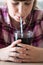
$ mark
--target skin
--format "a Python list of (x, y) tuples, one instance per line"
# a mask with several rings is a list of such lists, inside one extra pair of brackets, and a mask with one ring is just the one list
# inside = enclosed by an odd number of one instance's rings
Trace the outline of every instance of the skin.
[(11, 22), (14, 28), (16, 25), (17, 30), (18, 28), (20, 25), (19, 26), (20, 21), (20, 17), (22, 17), (23, 23), (27, 24), (26, 23), (25, 21), (26, 19), (26, 18), (31, 12), (33, 6), (34, 0), (29, 1), (31, 0), (28, 1), (24, 1), (20, 2), (22, 1), (18, 1), (8, 0), (10, 1), (7, 0), (8, 11), (10, 16), (12, 20), (12, 22)]
[[(23, 44), (21, 43), (21, 40), (14, 41), (13, 43), (12, 42), (10, 46), (0, 49), (0, 52), (2, 52), (0, 53), (0, 59), (1, 61), (12, 61), (12, 62), (43, 62), (43, 48), (38, 48), (38, 47), (30, 46), (30, 45)], [(21, 1), (18, 1), (15, 3), (15, 0), (14, 3), (12, 3), (13, 0), (8, 0), (6, 1), (7, 2), (8, 10), (10, 16), (12, 18), (13, 21), (12, 24), (13, 24), (13, 26), (17, 25), (17, 23), (19, 23), (20, 22), (20, 17), (23, 17), (24, 16), (24, 18), (22, 18), (23, 20), (24, 21), (28, 15), (28, 14), (30, 14), (33, 6), (34, 0), (32, 0), (32, 2), (29, 4), (30, 1), (29, 0), (28, 1), (27, 0), (25, 5), (25, 1), (22, 2)], [(17, 44), (19, 47), (14, 46)], [(17, 16), (20, 16), (18, 19)], [(16, 28), (18, 27), (16, 26)], [(15, 23), (15, 22), (17, 22)], [(17, 51), (15, 52), (15, 51)], [(29, 2), (28, 1), (29, 1)], [(28, 5), (27, 5), (28, 4)], [(25, 11), (26, 11), (26, 12)], [(23, 22), (24, 23), (24, 22)], [(26, 23), (26, 22), (25, 22)], [(18, 52), (18, 53), (17, 52)]]

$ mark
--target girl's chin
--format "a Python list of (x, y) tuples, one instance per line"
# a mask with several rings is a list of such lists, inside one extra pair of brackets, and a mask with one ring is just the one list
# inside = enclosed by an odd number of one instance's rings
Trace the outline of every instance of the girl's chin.
[(16, 18), (14, 19), (18, 22), (20, 22), (20, 19)]
[(16, 17), (12, 17), (15, 21), (20, 22), (20, 19)]
[(20, 22), (20, 19), (13, 19), (17, 22)]

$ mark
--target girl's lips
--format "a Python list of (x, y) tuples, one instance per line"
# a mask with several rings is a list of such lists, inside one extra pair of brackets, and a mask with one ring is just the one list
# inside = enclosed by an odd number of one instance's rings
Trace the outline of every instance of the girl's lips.
[(20, 17), (24, 18), (24, 16), (17, 16), (19, 19)]

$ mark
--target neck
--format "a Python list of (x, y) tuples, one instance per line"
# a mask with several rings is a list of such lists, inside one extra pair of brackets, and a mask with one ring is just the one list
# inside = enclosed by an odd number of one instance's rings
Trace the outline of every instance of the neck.
[(15, 30), (20, 30), (20, 23), (16, 21), (12, 18), (11, 19), (10, 14), (9, 16), (11, 21), (10, 21), (13, 28), (17, 29)]

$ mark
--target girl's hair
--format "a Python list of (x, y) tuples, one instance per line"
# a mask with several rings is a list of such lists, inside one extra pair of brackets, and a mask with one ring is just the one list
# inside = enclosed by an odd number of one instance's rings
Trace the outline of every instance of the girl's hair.
[(36, 3), (37, 5), (37, 0), (34, 0), (33, 9), (33, 10), (37, 8)]
[[(37, 2), (37, 0), (34, 0), (33, 6), (33, 10), (37, 8), (36, 6)], [(28, 1), (26, 0), (14, 0), (17, 1)]]

